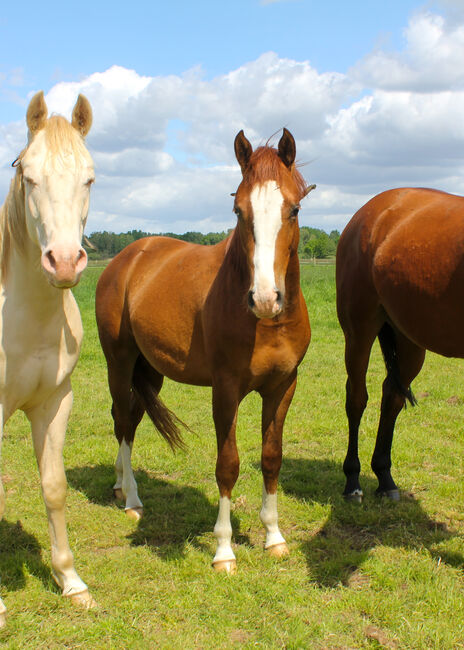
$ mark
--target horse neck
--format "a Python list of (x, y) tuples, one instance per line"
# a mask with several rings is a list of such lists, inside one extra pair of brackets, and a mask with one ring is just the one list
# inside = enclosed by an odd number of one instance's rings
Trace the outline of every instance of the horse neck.
[(230, 271), (230, 274), (234, 285), (245, 286), (246, 290), (249, 288), (250, 276), (246, 255), (240, 240), (240, 235), (237, 226), (226, 241), (226, 247), (223, 267)]
[(300, 264), (297, 249), (295, 249), (290, 256), (287, 270), (285, 283), (286, 285), (286, 300), (287, 310), (291, 310), (299, 305), (300, 295)]

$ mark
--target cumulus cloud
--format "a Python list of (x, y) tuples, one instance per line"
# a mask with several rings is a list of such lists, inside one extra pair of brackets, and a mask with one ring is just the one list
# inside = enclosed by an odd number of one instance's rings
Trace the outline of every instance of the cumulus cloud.
[[(79, 91), (88, 96), (94, 110), (94, 124), (86, 141), (95, 161), (97, 180), (94, 188), (87, 232), (104, 229), (118, 231), (138, 228), (152, 232), (219, 231), (234, 225), (231, 194), (239, 184), (240, 174), (233, 152), (233, 139), (242, 127), (254, 147), (264, 143), (285, 125), (296, 136), (298, 161), (309, 163), (300, 169), (305, 177), (319, 186), (303, 204), (301, 223), (329, 229), (342, 229), (353, 213), (376, 192), (395, 186), (410, 185), (432, 186), (459, 193), (464, 193), (462, 153), (464, 146), (464, 20), (448, 20), (445, 15), (423, 11), (412, 16), (404, 32), (405, 46), (400, 52), (374, 51), (346, 73), (320, 73), (307, 62), (284, 59), (271, 52), (216, 78), (206, 79), (198, 67), (179, 75), (148, 77), (118, 66), (91, 75), (78, 82), (56, 84), (45, 97), (50, 110), (70, 116)], [(11, 175), (10, 162), (25, 144), (26, 130), (23, 122), (0, 127), (0, 186), (5, 192)], [(457, 2), (442, 0), (450, 7)]]
[(403, 52), (397, 53), (378, 51), (369, 54), (351, 70), (351, 74), (365, 86), (390, 90), (407, 90), (417, 92), (434, 92), (457, 88), (464, 88), (464, 69), (462, 63), (464, 56), (464, 24), (446, 21), (444, 16), (428, 13), (418, 13), (412, 17), (405, 31), (406, 46)]

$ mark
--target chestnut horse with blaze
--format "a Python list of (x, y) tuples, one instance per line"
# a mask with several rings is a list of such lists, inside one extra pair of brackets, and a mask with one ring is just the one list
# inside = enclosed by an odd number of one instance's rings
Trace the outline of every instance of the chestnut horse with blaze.
[(277, 522), (277, 487), (282, 455), (282, 428), (296, 387), (297, 369), (310, 342), (310, 328), (306, 306), (300, 287), (298, 214), (300, 202), (310, 189), (295, 166), (295, 141), (285, 128), (277, 149), (270, 146), (259, 147), (254, 151), (242, 131), (235, 138), (235, 153), (244, 177), (235, 194), (234, 210), (238, 218), (236, 227), (227, 239), (213, 246), (203, 246), (165, 237), (150, 237), (134, 242), (112, 260), (100, 277), (96, 295), (96, 312), (101, 343), (107, 360), (115, 434), (120, 444), (116, 467), (115, 491), (126, 498), (126, 512), (139, 517), (143, 509), (131, 467), (131, 452), (136, 428), (146, 411), (159, 431), (172, 447), (183, 445), (176, 419), (158, 397), (165, 376), (177, 382), (212, 387), (212, 406), (217, 439), (216, 477), (219, 490), (219, 512), (214, 530), (218, 546), (212, 565), (218, 570), (235, 571), (236, 561), (231, 545), (232, 531), (230, 520), (231, 493), (239, 473), (239, 460), (236, 441), (236, 418), (239, 404), (248, 393), (255, 390), (262, 396), (262, 451), (261, 464), (264, 482), (261, 519), (266, 531), (265, 549), (278, 556), (289, 552)]
[(346, 386), (346, 409), (349, 427), (349, 444), (344, 466), (346, 478), (345, 497), (361, 501), (363, 494), (359, 481), (358, 434), (360, 420), (367, 403), (366, 374), (372, 345), (377, 336), (384, 356), (387, 372), (383, 387), (379, 426), (371, 464), (379, 482), (377, 493), (398, 500), (399, 491), (391, 475), (391, 447), (396, 419), (406, 400), (415, 403), (410, 385), (421, 369), (427, 350), (449, 357), (464, 358), (464, 198), (435, 190), (404, 188), (387, 191), (373, 198), (356, 213), (342, 233), (337, 249), (337, 305), (339, 320), (345, 335), (345, 359), (348, 378)]

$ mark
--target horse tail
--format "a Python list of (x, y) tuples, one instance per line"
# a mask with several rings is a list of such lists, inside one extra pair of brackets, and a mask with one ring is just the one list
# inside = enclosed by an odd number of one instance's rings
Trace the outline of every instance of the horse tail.
[(181, 420), (163, 403), (158, 394), (161, 387), (162, 377), (157, 373), (153, 369), (142, 355), (138, 356), (134, 369), (132, 379), (132, 388), (154, 425), (161, 435), (168, 443), (173, 451), (177, 448), (184, 450), (186, 446), (183, 440), (179, 425), (189, 430), (189, 427)]
[(417, 405), (417, 401), (413, 394), (410, 386), (406, 387), (401, 380), (398, 360), (396, 338), (394, 330), (389, 323), (384, 323), (378, 334), (378, 337), (387, 371), (387, 376), (392, 378), (396, 388), (400, 394), (404, 397), (406, 407), (406, 399), (413, 406)]

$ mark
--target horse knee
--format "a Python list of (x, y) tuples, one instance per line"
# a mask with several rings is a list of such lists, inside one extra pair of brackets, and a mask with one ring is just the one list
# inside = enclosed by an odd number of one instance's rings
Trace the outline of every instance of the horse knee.
[(44, 501), (47, 509), (54, 510), (64, 509), (66, 496), (67, 484), (64, 472), (61, 476), (51, 475), (42, 477), (41, 484)]
[(281, 445), (274, 444), (276, 445), (266, 445), (263, 447), (261, 459), (261, 466), (262, 474), (265, 479), (274, 479), (279, 473), (282, 461), (282, 450)]
[(224, 492), (230, 494), (236, 482), (239, 475), (240, 463), (238, 454), (235, 449), (235, 453), (231, 453), (226, 455), (223, 454), (218, 457), (216, 465), (216, 480), (221, 493)]

